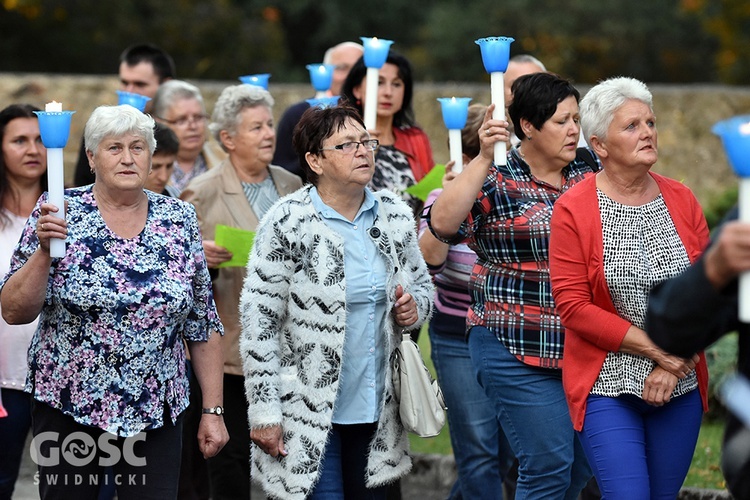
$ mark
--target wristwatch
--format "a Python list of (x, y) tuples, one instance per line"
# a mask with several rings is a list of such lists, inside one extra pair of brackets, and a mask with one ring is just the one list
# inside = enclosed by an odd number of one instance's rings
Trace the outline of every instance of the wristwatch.
[(203, 414), (214, 414), (220, 416), (224, 414), (225, 412), (223, 407), (221, 406), (214, 406), (216, 407), (208, 408), (203, 408), (202, 411)]

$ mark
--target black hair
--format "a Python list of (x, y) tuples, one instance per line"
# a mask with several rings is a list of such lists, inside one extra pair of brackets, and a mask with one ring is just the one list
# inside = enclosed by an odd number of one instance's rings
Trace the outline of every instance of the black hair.
[(522, 76), (515, 80), (511, 89), (513, 99), (508, 110), (517, 137), (522, 140), (525, 138), (520, 119), (525, 119), (537, 129), (541, 129), (545, 122), (555, 114), (558, 104), (573, 95), (578, 103), (580, 99), (580, 93), (569, 81), (555, 74), (539, 72)]
[(166, 125), (156, 121), (154, 129), (154, 137), (156, 141), (156, 149), (154, 150), (154, 154), (166, 154), (177, 155), (179, 148), (179, 140), (174, 132)]
[(176, 77), (176, 71), (174, 62), (172, 58), (167, 52), (153, 44), (147, 43), (141, 44), (131, 45), (123, 51), (120, 57), (120, 62), (132, 66), (145, 62), (151, 64), (158, 78), (160, 83)]

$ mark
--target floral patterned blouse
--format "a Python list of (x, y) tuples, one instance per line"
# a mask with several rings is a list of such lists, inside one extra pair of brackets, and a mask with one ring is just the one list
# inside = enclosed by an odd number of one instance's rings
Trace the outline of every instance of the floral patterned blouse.
[[(162, 427), (168, 417), (174, 423), (181, 412), (187, 408), (189, 395), (184, 341), (206, 341), (213, 331), (224, 333), (215, 306), (195, 211), (191, 204), (146, 191), (149, 203), (146, 225), (141, 233), (130, 239), (123, 239), (109, 229), (101, 216), (90, 185), (66, 191), (68, 231), (65, 257), (53, 260), (38, 328), (32, 340), (28, 356), (30, 370), (25, 389), (35, 398), (71, 416), (79, 423), (100, 428), (121, 436), (132, 436), (143, 430)], [(38, 202), (26, 225), (12, 258), (10, 271), (0, 284), (0, 289), (39, 247), (35, 230), (46, 192)]]

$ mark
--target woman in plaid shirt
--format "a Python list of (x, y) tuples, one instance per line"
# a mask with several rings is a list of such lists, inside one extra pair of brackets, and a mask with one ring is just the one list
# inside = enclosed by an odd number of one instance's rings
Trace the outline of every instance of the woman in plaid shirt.
[(519, 461), (518, 498), (575, 499), (590, 477), (591, 472), (571, 423), (561, 382), (564, 330), (555, 309), (550, 288), (548, 258), (549, 224), (553, 205), (560, 195), (598, 168), (598, 164), (589, 151), (576, 154), (580, 129), (578, 107), (579, 93), (568, 81), (550, 73), (538, 73), (519, 78), (512, 87), (514, 98), (508, 110), (521, 144), (508, 152), (506, 166), (493, 163), (494, 143), (508, 140), (507, 121), (491, 119), (493, 105), (488, 110), (480, 130), (481, 152), (439, 196), (428, 215), (428, 223), (434, 234), (445, 242), (454, 244), (466, 240), (477, 256), (470, 283), (471, 306), (466, 317), (470, 353), (478, 378), (489, 398), (494, 401), (497, 416)]

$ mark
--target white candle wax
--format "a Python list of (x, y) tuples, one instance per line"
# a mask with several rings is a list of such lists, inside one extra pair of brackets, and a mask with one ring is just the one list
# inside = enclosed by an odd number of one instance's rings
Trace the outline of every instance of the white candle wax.
[(367, 68), (366, 79), (366, 91), (364, 107), (364, 123), (367, 130), (374, 130), (376, 126), (377, 114), (377, 98), (378, 92), (379, 68)]
[(449, 140), (450, 160), (454, 162), (454, 165), (452, 171), (456, 173), (461, 173), (463, 169), (461, 134), (461, 129), (449, 129)]
[(51, 102), (46, 104), (45, 107), (45, 112), (61, 112), (62, 110), (62, 103), (56, 102), (57, 101), (53, 101)]
[[(750, 272), (744, 272), (739, 277), (739, 281), (738, 298), (739, 320), (745, 323), (750, 323)], [(739, 181), (739, 198), (738, 202), (739, 208), (739, 220), (743, 222), (750, 222), (750, 178), (742, 177)]]
[[(491, 98), (492, 102), (495, 106), (492, 118), (496, 120), (505, 120), (504, 84), (504, 72), (491, 72)], [(494, 161), (496, 165), (506, 165), (506, 142), (496, 142), (494, 148)]]
[[(50, 214), (54, 216), (65, 219), (64, 190), (63, 148), (49, 148), (47, 151), (47, 166), (49, 202), (58, 208), (57, 212)], [(54, 258), (62, 258), (65, 254), (65, 240), (53, 237), (50, 241), (50, 256)]]

